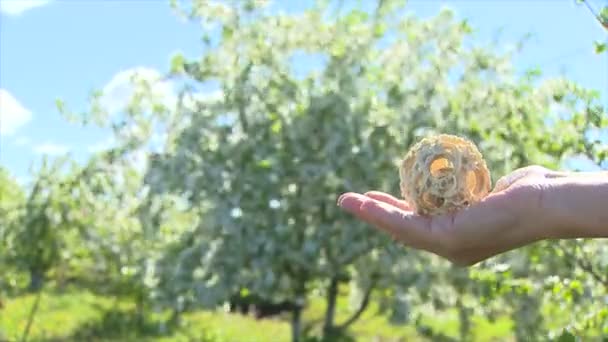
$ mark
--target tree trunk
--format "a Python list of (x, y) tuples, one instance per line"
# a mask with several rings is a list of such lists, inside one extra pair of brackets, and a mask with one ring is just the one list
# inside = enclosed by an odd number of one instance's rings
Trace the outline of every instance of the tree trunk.
[(334, 329), (335, 311), (338, 292), (338, 287), (339, 283), (337, 278), (333, 277), (330, 282), (327, 294), (326, 300), (327, 305), (325, 315), (323, 330), (323, 338), (325, 339), (329, 337), (333, 333)]
[(23, 335), (21, 341), (26, 342), (27, 342), (32, 324), (34, 320), (34, 318), (38, 310), (42, 292), (38, 290), (35, 301), (30, 311), (29, 315)]
[(179, 327), (179, 326), (181, 323), (181, 311), (175, 308), (174, 308), (168, 321), (168, 324), (170, 328), (172, 328)]
[(292, 342), (300, 342), (301, 340), (301, 334), (302, 330), (301, 321), (301, 316), (302, 306), (298, 303), (296, 303), (292, 312), (292, 320), (291, 324), (292, 332)]
[(64, 262), (60, 262), (56, 269), (56, 275), (55, 279), (59, 290), (64, 290), (66, 282), (66, 275), (65, 277), (66, 271), (66, 267)]
[(42, 287), (44, 283), (44, 274), (42, 271), (35, 269), (30, 269), (30, 280), (28, 288), (29, 291), (34, 292), (38, 292)]
[(468, 310), (459, 298), (457, 301), (457, 305), (459, 316), (459, 326), (460, 340), (464, 341), (468, 340), (470, 336), (471, 324)]
[(137, 294), (136, 301), (136, 325), (140, 332), (144, 330), (145, 318), (145, 309), (144, 296), (140, 289)]

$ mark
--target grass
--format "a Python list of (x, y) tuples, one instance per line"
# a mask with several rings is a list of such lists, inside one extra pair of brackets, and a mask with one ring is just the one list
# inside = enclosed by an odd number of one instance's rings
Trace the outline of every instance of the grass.
[[(183, 318), (184, 325), (179, 329), (167, 329), (163, 333), (161, 325), (168, 317), (168, 312), (148, 314), (142, 328), (137, 328), (135, 307), (132, 302), (94, 295), (87, 291), (72, 291), (62, 294), (44, 291), (30, 333), (30, 341), (184, 341), (264, 341), (288, 341), (290, 332), (290, 327), (288, 321), (267, 319), (258, 321), (246, 316), (221, 312), (203, 311), (185, 314)], [(20, 339), (25, 328), (28, 316), (37, 295), (25, 295), (5, 301), (5, 307), (0, 313), (0, 340), (16, 341)]]
[[(135, 306), (131, 301), (95, 295), (85, 290), (71, 290), (64, 293), (43, 291), (39, 308), (31, 328), (29, 341), (51, 341), (56, 342), (79, 341), (162, 341), (264, 342), (268, 341), (279, 342), (290, 340), (289, 316), (285, 315), (272, 319), (256, 320), (252, 317), (218, 311), (201, 311), (183, 314), (183, 325), (178, 328), (161, 329), (163, 322), (169, 317), (167, 312), (154, 313), (147, 315), (145, 321), (137, 329)], [(391, 324), (387, 317), (377, 314), (377, 307), (373, 302), (368, 309), (348, 332), (357, 341), (390, 342), (413, 341), (430, 341), (418, 333), (413, 325), (399, 325)], [(30, 310), (35, 300), (36, 295), (25, 295), (6, 300), (5, 307), (0, 313), (0, 340), (18, 341), (25, 327)], [(510, 341), (510, 321), (504, 318), (492, 323), (476, 317), (474, 336), (476, 341)], [(423, 321), (434, 329), (455, 338), (458, 333), (457, 313), (448, 311), (447, 313), (428, 315)], [(312, 301), (303, 314), (304, 322), (310, 326), (312, 332), (319, 333), (324, 311), (324, 303), (322, 299)], [(351, 314), (347, 307), (347, 300), (342, 296), (338, 302), (335, 321), (343, 323)]]

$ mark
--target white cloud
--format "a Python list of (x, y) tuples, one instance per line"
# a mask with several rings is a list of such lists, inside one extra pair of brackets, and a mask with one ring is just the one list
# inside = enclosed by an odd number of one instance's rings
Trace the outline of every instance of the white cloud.
[[(141, 104), (143, 110), (149, 110), (154, 103), (158, 103), (167, 107), (170, 111), (176, 109), (178, 98), (178, 85), (175, 81), (164, 79), (162, 74), (158, 70), (143, 66), (138, 66), (117, 72), (101, 90), (100, 104), (108, 113), (114, 119), (126, 110), (137, 91), (142, 90), (136, 83), (143, 81), (147, 84), (147, 92)], [(203, 103), (208, 104), (224, 100), (224, 93), (220, 90), (214, 91), (194, 91), (185, 95), (183, 105), (189, 109), (195, 109), (197, 103)], [(146, 148), (152, 151), (161, 151), (167, 138), (167, 132), (162, 129), (155, 129)], [(110, 138), (87, 147), (88, 152), (93, 153), (110, 147), (115, 144), (116, 140)], [(126, 127), (119, 132), (119, 139), (123, 138), (121, 134), (128, 136), (137, 136), (139, 127), (135, 125)], [(145, 159), (141, 154), (135, 154), (132, 161), (138, 169), (145, 168)]]
[(4, 89), (0, 89), (0, 136), (8, 136), (12, 135), (22, 126), (26, 124), (30, 121), (32, 116), (31, 112), (20, 103), (11, 93)]
[(19, 15), (29, 10), (46, 5), (51, 2), (48, 0), (0, 0), (0, 12), (7, 15), (12, 15), (14, 16)]
[(25, 146), (29, 144), (30, 140), (28, 137), (24, 136), (19, 136), (14, 139), (14, 144), (17, 146)]
[(34, 152), (38, 154), (56, 155), (60, 155), (65, 153), (69, 151), (69, 150), (68, 146), (63, 145), (49, 142), (41, 144), (35, 146), (34, 148)]
[(142, 81), (149, 82), (151, 95), (165, 105), (171, 108), (175, 103), (177, 98), (173, 83), (162, 79), (162, 75), (157, 70), (146, 67), (135, 67), (133, 68), (121, 71), (114, 75), (110, 81), (103, 87), (102, 92), (101, 103), (108, 112), (113, 115), (125, 109), (133, 97), (136, 86), (133, 82)]
[[(172, 81), (163, 79), (162, 75), (159, 71), (152, 68), (139, 66), (117, 72), (111, 79), (102, 89), (101, 104), (108, 112), (111, 115), (115, 115), (126, 108), (133, 97), (137, 86), (133, 83), (139, 81), (144, 81), (150, 84), (150, 91), (152, 98), (169, 108), (175, 108), (178, 100), (178, 92), (176, 83)], [(215, 90), (214, 91), (198, 92), (193, 92), (185, 95), (183, 104), (186, 108), (193, 109), (196, 103), (204, 103), (208, 104), (222, 100), (224, 96), (223, 90)], [(150, 103), (144, 103), (145, 108), (150, 108)]]

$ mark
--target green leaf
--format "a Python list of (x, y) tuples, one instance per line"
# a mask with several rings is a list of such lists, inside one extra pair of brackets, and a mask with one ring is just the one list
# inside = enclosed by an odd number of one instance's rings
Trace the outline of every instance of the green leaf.
[(345, 54), (346, 50), (346, 45), (344, 41), (338, 40), (340, 41), (335, 42), (332, 45), (331, 50), (331, 54), (336, 57), (341, 57)]
[(65, 110), (65, 101), (61, 99), (56, 99), (55, 101), (55, 105), (58, 111), (60, 112), (64, 112)]
[(274, 133), (279, 133), (281, 130), (282, 125), (280, 121), (276, 120), (271, 126), (271, 131)]
[(369, 16), (368, 13), (360, 10), (352, 10), (345, 18), (345, 22), (349, 25), (354, 25), (359, 24), (367, 20)]
[(262, 160), (257, 163), (258, 167), (265, 168), (270, 168), (272, 166), (272, 162), (268, 159), (263, 159), (265, 160)]
[(565, 331), (554, 341), (559, 342), (578, 342), (579, 340), (575, 335), (570, 332), (566, 331)]
[(536, 67), (528, 69), (525, 72), (526, 77), (531, 78), (537, 78), (541, 76), (542, 76), (542, 71), (539, 67)]
[(466, 19), (461, 21), (461, 28), (466, 34), (470, 34), (473, 33), (473, 29), (471, 25), (470, 25), (468, 20)]
[(387, 29), (387, 25), (384, 23), (378, 23), (375, 27), (374, 31), (374, 35), (376, 38), (381, 37), (385, 34)]
[(171, 67), (171, 73), (178, 74), (183, 73), (185, 69), (184, 67), (186, 62), (184, 56), (181, 54), (175, 54), (171, 59), (171, 63), (170, 61)]
[(234, 29), (230, 26), (226, 25), (222, 27), (222, 38), (225, 40), (229, 40), (233, 37), (234, 31)]
[(604, 25), (604, 27), (607, 27), (608, 25), (608, 6), (605, 6), (601, 8), (598, 15), (601, 21), (602, 25)]
[(604, 52), (608, 48), (607, 43), (595, 41), (594, 44), (595, 49), (595, 53), (600, 54)]

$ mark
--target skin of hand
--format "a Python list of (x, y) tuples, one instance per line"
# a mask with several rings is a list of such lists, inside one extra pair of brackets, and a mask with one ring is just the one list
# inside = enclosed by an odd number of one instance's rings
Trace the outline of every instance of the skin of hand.
[(460, 266), (470, 266), (501, 253), (545, 239), (589, 237), (608, 237), (608, 175), (604, 173), (582, 172), (578, 173), (558, 172), (534, 165), (516, 170), (498, 180), (492, 192), (478, 203), (449, 214), (430, 216), (416, 215), (406, 202), (383, 192), (371, 191), (364, 194), (344, 193), (338, 200), (339, 206), (359, 219), (392, 236), (394, 240), (412, 248), (423, 250), (439, 255)]

